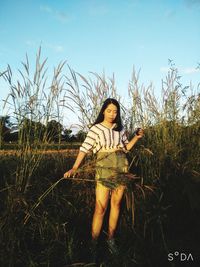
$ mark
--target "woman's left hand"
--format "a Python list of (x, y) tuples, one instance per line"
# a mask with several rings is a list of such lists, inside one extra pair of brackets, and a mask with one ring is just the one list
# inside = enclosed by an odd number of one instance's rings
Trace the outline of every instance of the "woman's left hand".
[(144, 130), (142, 128), (138, 128), (137, 132), (136, 130), (136, 135), (138, 139), (142, 138), (144, 134)]

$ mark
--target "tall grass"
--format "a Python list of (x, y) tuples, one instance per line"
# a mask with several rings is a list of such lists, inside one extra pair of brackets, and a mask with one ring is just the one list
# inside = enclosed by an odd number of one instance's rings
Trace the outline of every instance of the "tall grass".
[(11, 69), (9, 65), (7, 71), (3, 76), (7, 82), (10, 88), (10, 92), (5, 101), (4, 106), (13, 113), (17, 121), (19, 127), (18, 148), (18, 152), (20, 156), (20, 163), (16, 171), (16, 186), (18, 191), (25, 192), (30, 184), (30, 180), (33, 173), (37, 167), (42, 156), (42, 153), (36, 153), (42, 143), (47, 145), (49, 138), (47, 125), (50, 120), (56, 118), (57, 121), (62, 122), (61, 106), (61, 102), (63, 91), (63, 77), (61, 73), (64, 63), (60, 63), (54, 70), (51, 83), (47, 86), (47, 70), (46, 65), (47, 59), (43, 60), (41, 58), (41, 48), (40, 48), (36, 57), (36, 62), (34, 74), (31, 73), (29, 61), (26, 55), (26, 62), (22, 62), (23, 70), (19, 70), (20, 79), (16, 81), (13, 81)]
[[(136, 146), (129, 155), (129, 159), (131, 164), (131, 171), (137, 174), (141, 179), (140, 183), (134, 183), (126, 195), (126, 222), (133, 227), (139, 227), (142, 240), (150, 239), (153, 244), (156, 238), (167, 255), (172, 244), (173, 237), (165, 230), (169, 222), (169, 213), (176, 217), (174, 206), (179, 206), (179, 210), (184, 209), (181, 205), (181, 199), (184, 198), (189, 203), (191, 210), (195, 210), (200, 202), (198, 195), (198, 190), (200, 178), (199, 161), (199, 139), (198, 137), (200, 128), (199, 113), (200, 104), (198, 91), (199, 86), (194, 93), (192, 84), (184, 87), (181, 83), (181, 78), (178, 72), (178, 69), (173, 66), (169, 66), (169, 70), (166, 76), (162, 81), (162, 88), (160, 97), (154, 94), (153, 83), (146, 87), (139, 84), (139, 73), (134, 70), (129, 84), (128, 91), (130, 99), (129, 103), (122, 103), (122, 116), (130, 138), (132, 137), (135, 129), (139, 126), (145, 129), (145, 138), (139, 143)], [(94, 116), (87, 109), (92, 103), (95, 108), (99, 92), (101, 92), (98, 88), (90, 86), (89, 92), (96, 91), (92, 95), (92, 99), (88, 93), (89, 81), (81, 77), (84, 81), (82, 90), (77, 90), (77, 76), (73, 72), (73, 77), (74, 85), (70, 84), (70, 99), (74, 101), (74, 105), (81, 111), (83, 107), (94, 121)], [(91, 123), (82, 112), (80, 122), (86, 126), (90, 125)], [(110, 97), (114, 94), (107, 89), (106, 97)], [(180, 198), (177, 205), (175, 205), (176, 197)], [(100, 98), (104, 100), (104, 94), (100, 93)], [(103, 81), (102, 88), (107, 83)], [(113, 95), (117, 98), (116, 94)]]
[(67, 87), (66, 90), (65, 105), (73, 112), (78, 112), (78, 118), (80, 123), (80, 127), (87, 129), (95, 120), (100, 110), (102, 103), (106, 98), (111, 97), (115, 98), (120, 100), (120, 96), (117, 94), (114, 75), (112, 78), (107, 79), (104, 73), (100, 75), (96, 73), (90, 73), (92, 77), (87, 78), (75, 71), (69, 67), (69, 74), (66, 78), (66, 83)]
[[(132, 266), (139, 264), (143, 266), (156, 266), (166, 261), (168, 252), (172, 249), (178, 249), (173, 237), (174, 231), (181, 242), (179, 246), (187, 248), (185, 243), (188, 238), (185, 227), (181, 232), (182, 236), (178, 235), (178, 228), (185, 214), (184, 208), (189, 214), (185, 221), (190, 228), (191, 222), (190, 217), (194, 216), (199, 209), (200, 200), (198, 192), (199, 184), (199, 134), (200, 126), (199, 117), (200, 113), (199, 88), (194, 92), (192, 85), (183, 86), (177, 69), (173, 66), (169, 66), (169, 71), (162, 83), (161, 94), (159, 98), (154, 92), (153, 83), (146, 87), (140, 84), (139, 72), (134, 70), (128, 87), (129, 101), (123, 102), (115, 87), (115, 77), (107, 78), (104, 74), (100, 75), (93, 73), (87, 78), (68, 67), (68, 71), (64, 70), (65, 62), (59, 64), (54, 70), (50, 84), (47, 74), (47, 60), (41, 60), (41, 49), (39, 49), (36, 59), (35, 71), (32, 75), (28, 56), (23, 64), (23, 70), (19, 70), (20, 80), (13, 81), (11, 67), (1, 74), (7, 82), (10, 88), (10, 92), (4, 104), (14, 115), (20, 127), (18, 145), (15, 155), (2, 156), (0, 164), (1, 176), (1, 251), (1, 263), (5, 266), (59, 266), (88, 260), (88, 240), (94, 204), (94, 158), (89, 156), (79, 170), (77, 179), (66, 181), (62, 179), (62, 175), (71, 165), (77, 153), (70, 154), (66, 152), (50, 155), (45, 153), (50, 137), (46, 127), (49, 121), (53, 119), (62, 123), (65, 109), (75, 112), (83, 129), (88, 129), (95, 119), (104, 100), (108, 97), (114, 97), (120, 101), (122, 108), (122, 118), (130, 139), (133, 135), (136, 127), (141, 126), (145, 131), (145, 136), (128, 155), (130, 166), (130, 172), (137, 177), (130, 183), (125, 195), (122, 207), (122, 215), (119, 223), (118, 237), (121, 242), (121, 257), (117, 259), (119, 266)], [(111, 259), (104, 254), (101, 261), (108, 261), (105, 266), (116, 266), (116, 259)], [(155, 257), (155, 250), (159, 255)]]
[[(46, 188), (44, 177), (38, 172), (42, 163), (49, 159), (43, 156), (47, 145), (50, 139), (48, 130), (48, 122), (53, 119), (62, 122), (62, 111), (63, 105), (61, 101), (63, 98), (63, 88), (64, 84), (63, 79), (62, 69), (65, 63), (60, 63), (54, 70), (50, 83), (47, 76), (46, 60), (41, 60), (41, 50), (40, 48), (36, 57), (35, 71), (31, 73), (28, 57), (26, 57), (26, 61), (22, 63), (23, 69), (19, 71), (19, 80), (14, 81), (11, 68), (8, 66), (7, 71), (3, 73), (3, 77), (9, 86), (10, 91), (4, 103), (4, 108), (12, 112), (17, 121), (19, 127), (18, 142), (18, 146), (16, 150), (16, 161), (12, 170), (4, 174), (3, 169), (1, 165), (2, 185), (6, 188), (3, 191), (2, 201), (3, 211), (1, 215), (1, 235), (2, 245), (5, 245), (5, 253), (6, 257), (2, 256), (2, 264), (10, 266), (18, 266), (18, 261), (20, 266), (24, 260), (28, 266), (35, 266), (34, 260), (28, 247), (26, 234), (31, 230), (32, 242), (35, 238), (34, 235), (35, 229), (38, 229), (38, 234), (43, 239), (45, 235), (44, 231), (51, 231), (56, 224), (47, 221), (47, 217), (43, 216), (45, 212), (39, 217), (28, 228), (24, 226), (24, 220), (32, 210), (32, 207), (39, 197), (38, 193), (32, 188), (36, 185), (34, 179), (36, 173), (38, 182), (45, 192), (49, 186), (51, 186), (52, 181), (48, 181)], [(54, 175), (58, 178), (62, 177), (62, 173)], [(39, 194), (43, 194), (42, 190), (38, 190)], [(58, 158), (63, 162), (64, 162), (64, 158)], [(26, 253), (25, 257), (21, 254)], [(41, 150), (41, 142), (43, 145)], [(61, 140), (59, 135), (59, 141)]]

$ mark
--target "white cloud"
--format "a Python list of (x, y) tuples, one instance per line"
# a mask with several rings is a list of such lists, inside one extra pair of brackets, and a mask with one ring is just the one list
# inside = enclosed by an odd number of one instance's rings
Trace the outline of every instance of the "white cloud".
[[(187, 67), (185, 68), (178, 68), (178, 72), (182, 74), (191, 74), (200, 72), (200, 69), (198, 68), (191, 67)], [(170, 67), (169, 67), (164, 66), (160, 68), (160, 71), (163, 73), (167, 73), (170, 69)]]
[(195, 73), (200, 72), (200, 69), (198, 69), (193, 67), (190, 67), (182, 69), (182, 72), (185, 74), (191, 74)]
[(184, 1), (187, 7), (192, 9), (193, 8), (199, 8), (200, 6), (200, 0), (186, 0)]
[(26, 42), (25, 42), (27, 46), (35, 46), (36, 44), (36, 42), (31, 40), (26, 40)]
[(37, 46), (38, 44), (45, 48), (45, 47), (50, 49), (57, 53), (60, 53), (64, 51), (64, 47), (62, 45), (58, 44), (46, 43), (48, 42), (42, 41), (38, 42), (30, 40), (28, 40), (24, 43), (26, 43), (26, 45), (30, 47)]
[(55, 18), (61, 22), (63, 23), (67, 22), (71, 20), (71, 17), (67, 16), (67, 14), (63, 12), (60, 12), (56, 11), (55, 14)]
[(64, 47), (60, 45), (56, 45), (55, 47), (54, 45), (54, 50), (57, 52), (62, 52), (64, 49)]
[(166, 10), (164, 15), (166, 15), (164, 16), (168, 19), (173, 19), (176, 15), (176, 11), (174, 10)]
[(64, 11), (59, 11), (54, 9), (49, 6), (42, 6), (41, 4), (40, 9), (40, 10), (48, 14), (49, 14), (55, 19), (63, 23), (65, 23), (71, 20), (72, 18), (72, 16), (68, 16), (67, 13), (63, 12)]
[(51, 49), (58, 53), (60, 53), (64, 51), (64, 47), (62, 45), (56, 44), (46, 43), (45, 47), (46, 45), (46, 47)]
[(52, 13), (52, 8), (48, 6), (45, 6), (41, 5), (40, 8), (40, 10), (45, 12), (48, 13)]
[(169, 71), (169, 67), (166, 67), (164, 66), (160, 68), (160, 71), (163, 73), (167, 73)]

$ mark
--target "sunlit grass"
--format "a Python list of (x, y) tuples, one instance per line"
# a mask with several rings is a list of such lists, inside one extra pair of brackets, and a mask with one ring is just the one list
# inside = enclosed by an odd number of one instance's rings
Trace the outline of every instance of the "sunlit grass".
[[(134, 70), (128, 87), (129, 101), (125, 103), (117, 92), (115, 84), (115, 77), (109, 78), (104, 74), (91, 73), (90, 77), (85, 77), (73, 70), (63, 62), (58, 65), (54, 70), (50, 84), (47, 77), (47, 60), (41, 60), (40, 48), (36, 60), (35, 73), (31, 75), (28, 57), (19, 73), (20, 77), (18, 81), (13, 81), (12, 72), (10, 68), (0, 74), (6, 81), (10, 88), (10, 92), (4, 104), (14, 115), (20, 128), (18, 142), (12, 151), (0, 151), (1, 195), (1, 219), (0, 223), (1, 233), (1, 266), (59, 266), (63, 266), (73, 264), (80, 265), (82, 261), (89, 262), (88, 242), (94, 206), (95, 180), (94, 181), (95, 159), (91, 154), (85, 161), (75, 177), (67, 180), (63, 178), (63, 173), (72, 166), (74, 159), (78, 152), (76, 148), (63, 147), (60, 136), (58, 136), (56, 145), (50, 144), (51, 138), (47, 127), (50, 120), (54, 119), (62, 125), (64, 110), (70, 110), (76, 113), (82, 128), (87, 130), (98, 114), (102, 101), (108, 97), (118, 98), (122, 106), (122, 119), (131, 139), (136, 127), (141, 126), (145, 131), (145, 136), (127, 155), (130, 164), (129, 173), (125, 177), (129, 182), (122, 204), (122, 210), (117, 235), (120, 245), (120, 256), (118, 260), (120, 266), (132, 266), (129, 264), (155, 266), (164, 261), (163, 257), (173, 245), (172, 225), (177, 230), (179, 222), (172, 224), (172, 221), (184, 217), (184, 208), (191, 214), (199, 209), (200, 200), (198, 192), (200, 177), (199, 163), (200, 101), (198, 89), (194, 92), (191, 86), (182, 86), (177, 68), (170, 67), (167, 75), (162, 82), (162, 92), (160, 97), (155, 96), (153, 84), (148, 86), (140, 85), (139, 74)], [(116, 258), (109, 261), (105, 253), (102, 257), (102, 266), (116, 266)], [(102, 237), (106, 236), (106, 229), (104, 225)], [(181, 242), (183, 249), (185, 245), (184, 236)], [(1, 148), (6, 147), (1, 138)], [(156, 260), (153, 255), (156, 250), (158, 254)], [(190, 217), (186, 221), (190, 225)]]

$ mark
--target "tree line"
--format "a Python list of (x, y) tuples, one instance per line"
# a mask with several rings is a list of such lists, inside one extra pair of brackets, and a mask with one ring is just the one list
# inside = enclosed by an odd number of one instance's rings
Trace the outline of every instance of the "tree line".
[(83, 130), (79, 130), (75, 135), (71, 129), (65, 128), (59, 121), (53, 120), (48, 121), (46, 125), (40, 122), (38, 122), (25, 118), (18, 124), (12, 122), (10, 116), (0, 116), (0, 134), (1, 142), (17, 142), (22, 137), (28, 141), (32, 143), (40, 141), (45, 143), (49, 143), (54, 142), (54, 143), (67, 142), (82, 142), (87, 134)]

